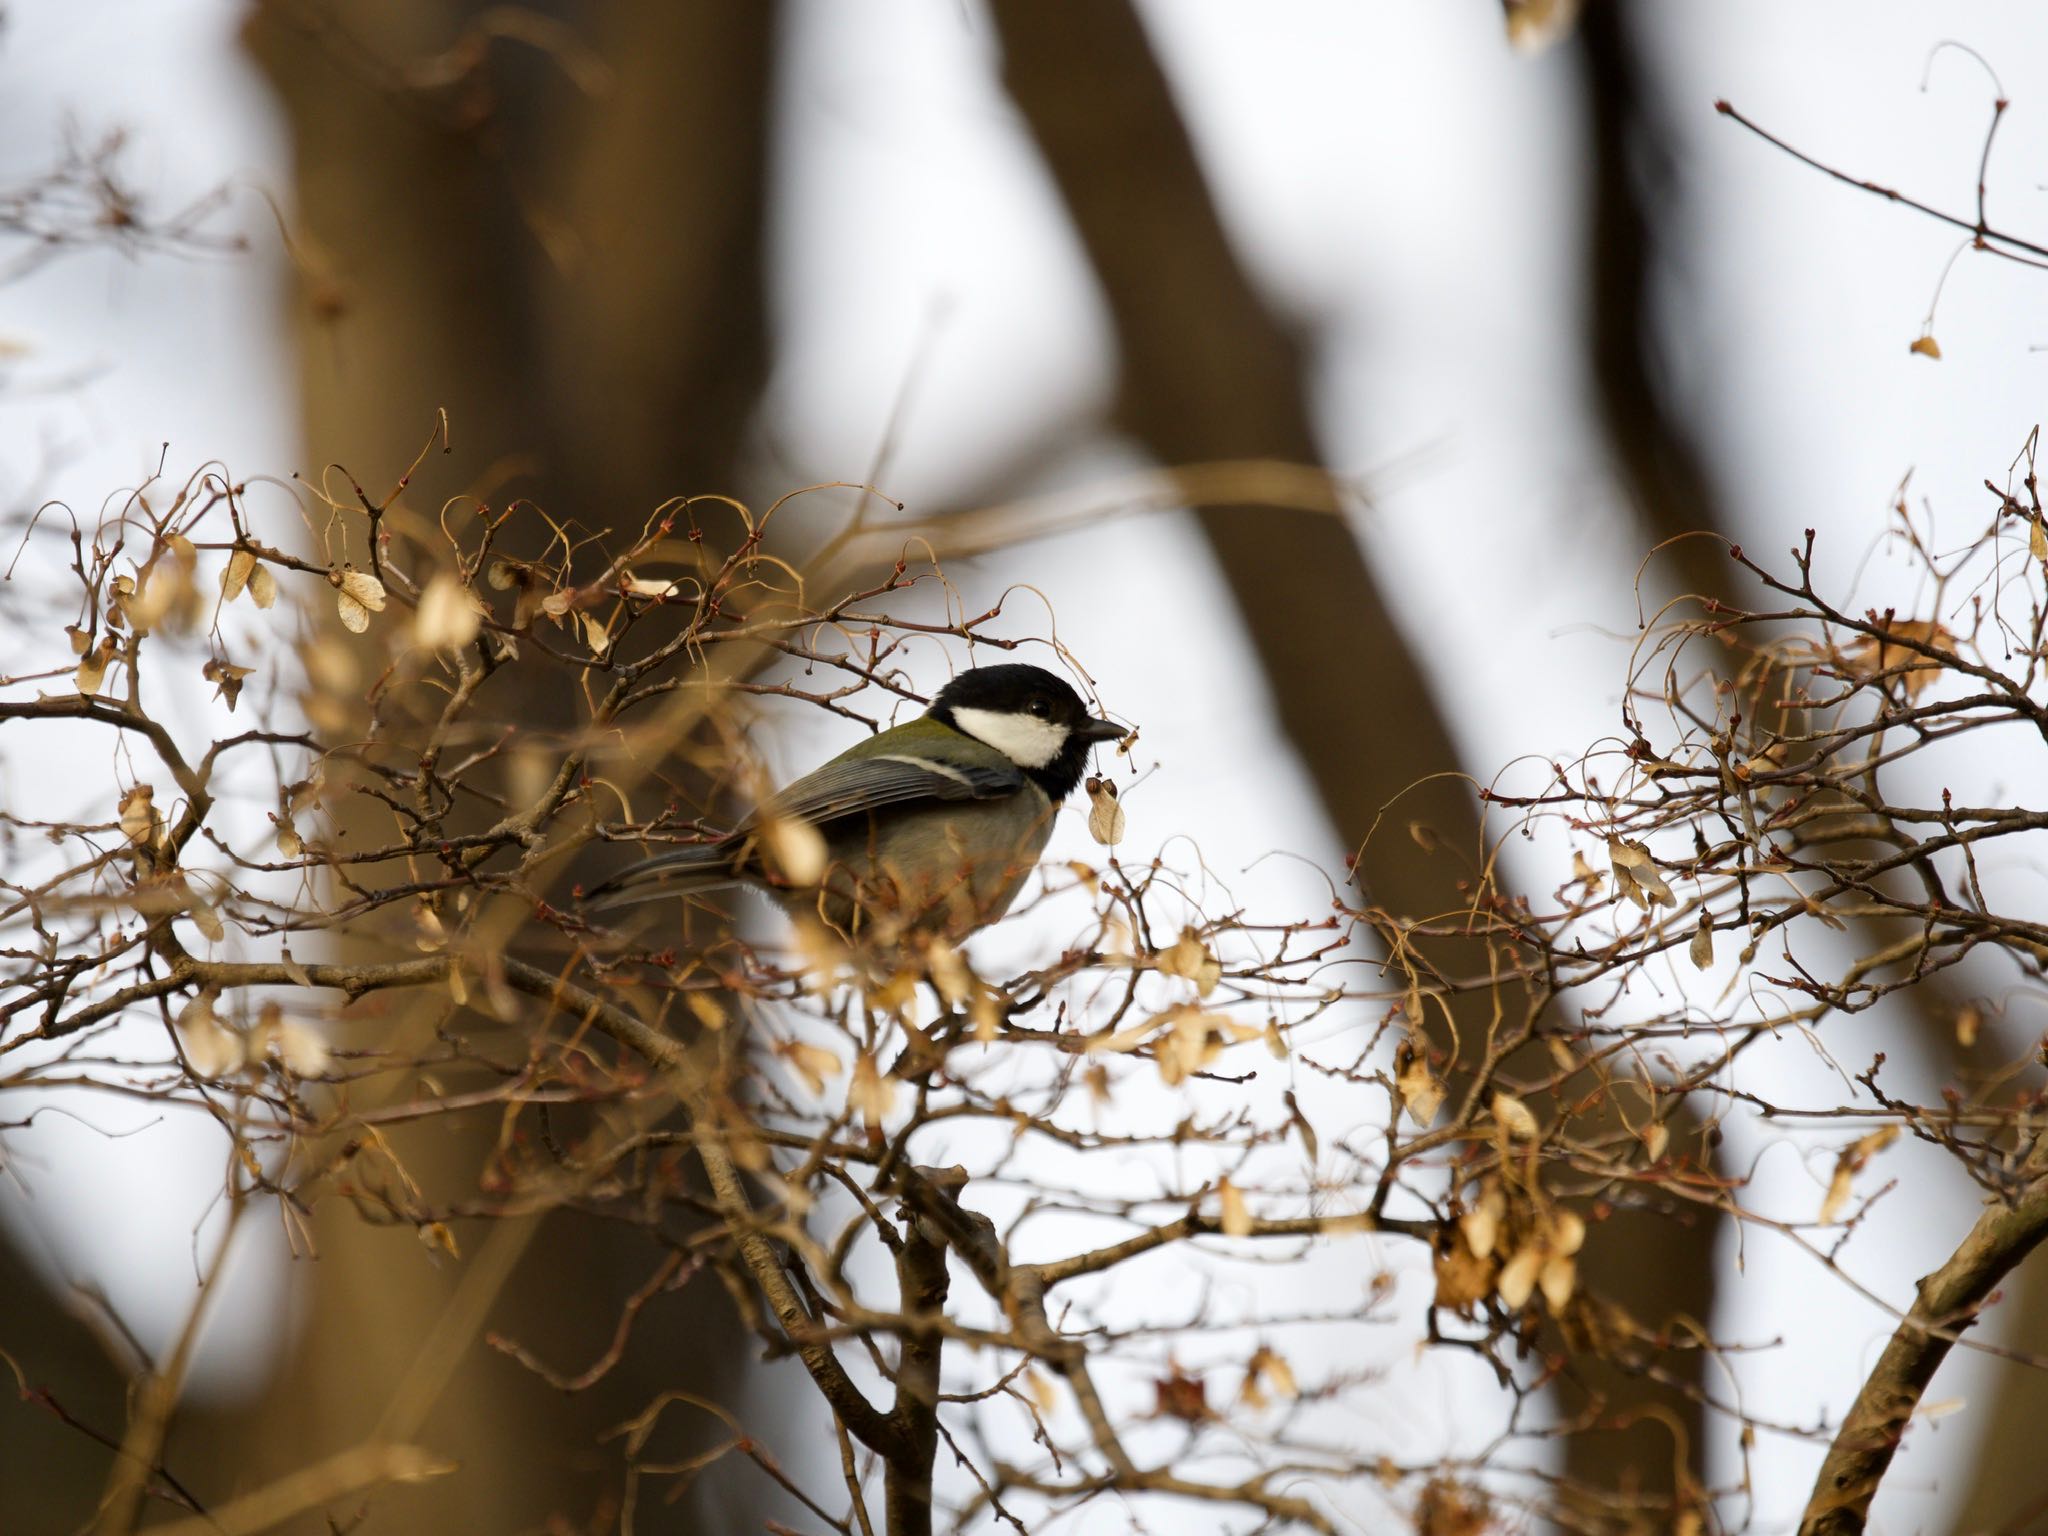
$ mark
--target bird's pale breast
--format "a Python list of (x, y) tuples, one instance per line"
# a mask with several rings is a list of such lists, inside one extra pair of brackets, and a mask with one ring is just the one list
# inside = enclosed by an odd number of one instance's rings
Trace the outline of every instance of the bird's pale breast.
[(1054, 811), (1051, 800), (1033, 784), (1000, 801), (929, 804), (834, 826), (828, 839), (829, 868), (822, 885), (822, 914), (832, 926), (850, 934), (882, 927), (933, 932), (955, 940), (1004, 915), (1015, 900), (1049, 840)]

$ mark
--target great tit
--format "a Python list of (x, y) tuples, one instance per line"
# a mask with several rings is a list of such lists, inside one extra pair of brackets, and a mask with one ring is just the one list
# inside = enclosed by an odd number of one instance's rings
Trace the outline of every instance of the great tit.
[[(1007, 912), (1048, 841), (1056, 808), (1080, 783), (1091, 746), (1127, 735), (1125, 728), (1092, 715), (1068, 683), (1040, 667), (1007, 663), (964, 671), (944, 686), (925, 715), (864, 740), (774, 795), (729, 834), (709, 843), (685, 846), (629, 866), (587, 894), (586, 907), (604, 909), (743, 883), (765, 888), (796, 913), (814, 915), (845, 937), (892, 940), (916, 931), (956, 941)], [(793, 841), (813, 856), (790, 856)]]

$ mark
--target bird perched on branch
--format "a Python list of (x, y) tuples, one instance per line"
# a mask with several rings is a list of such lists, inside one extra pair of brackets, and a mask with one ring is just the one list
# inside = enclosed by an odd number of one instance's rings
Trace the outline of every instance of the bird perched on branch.
[(925, 715), (863, 741), (771, 797), (730, 834), (711, 842), (677, 848), (628, 867), (587, 894), (585, 907), (600, 910), (744, 883), (771, 891), (795, 912), (815, 914), (843, 935), (892, 938), (914, 930), (956, 940), (1004, 915), (1047, 844), (1056, 807), (1078, 786), (1092, 746), (1126, 735), (1125, 728), (1093, 715), (1066, 681), (1035, 665), (1005, 664), (964, 671), (945, 686)]

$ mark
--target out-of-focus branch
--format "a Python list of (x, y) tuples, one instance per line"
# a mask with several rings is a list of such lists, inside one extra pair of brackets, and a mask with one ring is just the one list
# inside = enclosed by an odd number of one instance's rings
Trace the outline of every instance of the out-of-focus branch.
[(292, 1472), (203, 1516), (151, 1528), (153, 1536), (257, 1536), (299, 1515), (388, 1483), (414, 1483), (453, 1472), (456, 1465), (446, 1458), (414, 1445), (373, 1443), (354, 1447)]
[(2010, 1203), (1999, 1203), (1983, 1213), (1948, 1260), (1918, 1283), (1916, 1300), (1859, 1391), (1823, 1463), (1800, 1526), (1801, 1536), (1847, 1536), (1864, 1530), (1871, 1503), (1928, 1384), (1960, 1335), (1971, 1326), (1992, 1290), (2048, 1236), (2048, 1138), (2036, 1139), (2021, 1168), (2022, 1187)]

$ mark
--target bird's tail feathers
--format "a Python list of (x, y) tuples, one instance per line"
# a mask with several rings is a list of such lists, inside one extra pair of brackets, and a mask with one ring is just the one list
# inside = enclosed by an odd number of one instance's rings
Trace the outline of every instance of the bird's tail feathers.
[(733, 848), (726, 842), (684, 846), (629, 866), (582, 895), (581, 905), (587, 910), (603, 911), (645, 902), (705, 892), (737, 883), (740, 878), (732, 867)]

